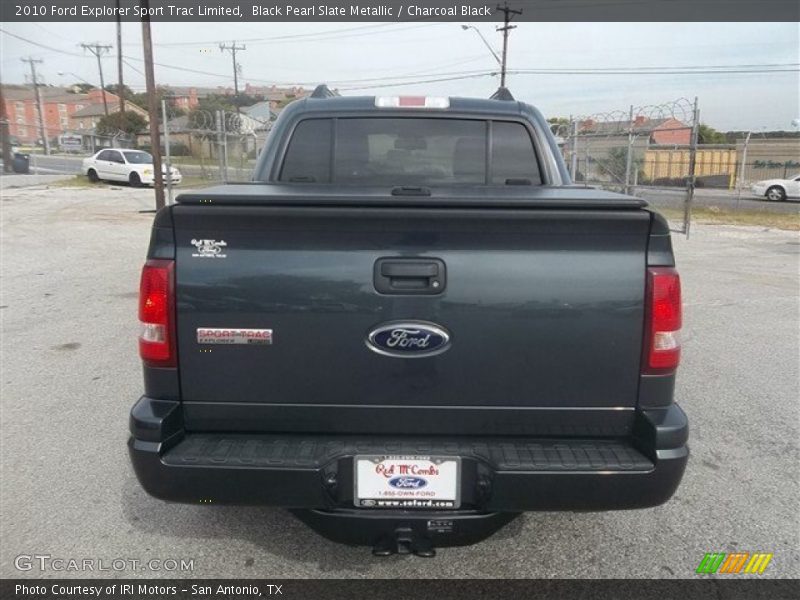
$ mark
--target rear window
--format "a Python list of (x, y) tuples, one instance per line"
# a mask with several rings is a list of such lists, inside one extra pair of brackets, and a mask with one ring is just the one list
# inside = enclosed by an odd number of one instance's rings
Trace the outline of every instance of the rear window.
[(331, 145), (332, 141), (331, 130), (332, 124), (330, 119), (309, 119), (300, 122), (295, 129), (285, 156), (280, 176), (279, 181), (317, 183), (330, 182), (331, 154)]
[(542, 184), (532, 139), (522, 123), (464, 119), (375, 117), (370, 118), (310, 119), (302, 121), (296, 127), (290, 140), (279, 177), (279, 181), (379, 185), (519, 184), (523, 183)]

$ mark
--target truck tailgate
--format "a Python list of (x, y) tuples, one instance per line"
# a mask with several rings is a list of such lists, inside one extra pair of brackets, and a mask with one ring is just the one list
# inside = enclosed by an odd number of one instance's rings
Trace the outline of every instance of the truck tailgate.
[[(644, 316), (645, 268), (651, 214), (641, 209), (475, 208), (178, 205), (172, 210), (177, 251), (176, 284), (179, 369), (187, 429), (202, 430), (223, 425), (226, 430), (429, 433), (624, 435), (630, 431), (637, 397)], [(384, 356), (367, 347), (367, 335), (378, 326), (392, 321), (427, 321), (450, 333), (450, 348), (440, 354), (413, 359)], [(441, 261), (447, 270), (443, 291), (428, 296), (377, 292), (375, 286), (375, 261), (405, 257)], [(198, 344), (199, 328), (272, 330), (272, 343)]]

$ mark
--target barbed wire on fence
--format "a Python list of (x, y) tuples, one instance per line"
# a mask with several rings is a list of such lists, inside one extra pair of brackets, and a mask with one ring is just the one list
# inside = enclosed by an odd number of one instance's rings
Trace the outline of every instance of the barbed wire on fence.
[[(690, 202), (695, 183), (694, 178), (699, 120), (698, 102), (683, 97), (658, 104), (630, 105), (627, 110), (618, 109), (571, 117), (554, 123), (551, 129), (561, 143), (563, 154), (572, 178), (575, 182), (594, 185), (631, 193), (646, 182), (655, 184), (657, 162), (660, 156), (650, 151), (653, 146), (664, 144), (687, 150), (687, 174), (673, 178), (685, 188)], [(688, 232), (690, 215), (686, 212), (683, 230)], [(671, 164), (668, 176), (675, 174)]]

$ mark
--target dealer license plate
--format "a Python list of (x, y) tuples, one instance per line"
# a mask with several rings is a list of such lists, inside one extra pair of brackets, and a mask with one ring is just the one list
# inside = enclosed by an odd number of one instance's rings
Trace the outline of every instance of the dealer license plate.
[(361, 455), (355, 457), (355, 505), (364, 508), (392, 508), (453, 509), (460, 507), (460, 457), (412, 456), (393, 455), (389, 456)]

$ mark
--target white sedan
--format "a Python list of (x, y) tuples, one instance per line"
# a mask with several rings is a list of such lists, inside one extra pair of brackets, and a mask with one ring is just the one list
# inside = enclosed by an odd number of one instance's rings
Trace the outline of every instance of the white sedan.
[(800, 174), (787, 179), (772, 179), (756, 182), (751, 188), (753, 194), (761, 197), (765, 197), (769, 200), (776, 201), (782, 201), (788, 198), (800, 198)]
[[(98, 152), (94, 155), (83, 160), (82, 165), (82, 172), (93, 182), (102, 180), (128, 182), (131, 186), (152, 185), (154, 181), (154, 171), (152, 154), (139, 150), (117, 149), (106, 149)], [(173, 167), (171, 171), (171, 179), (174, 184), (180, 183), (182, 176), (179, 170)], [(166, 182), (166, 166), (162, 164), (162, 174)]]

